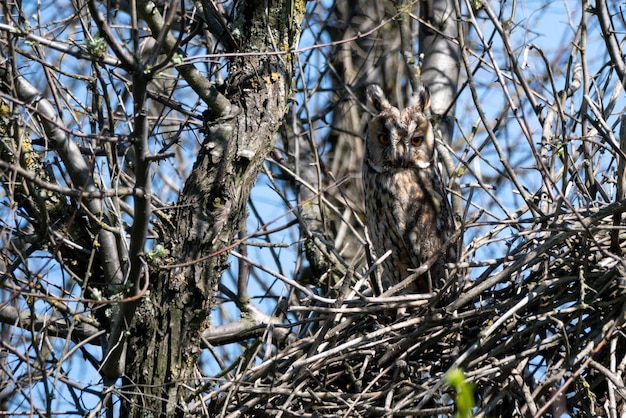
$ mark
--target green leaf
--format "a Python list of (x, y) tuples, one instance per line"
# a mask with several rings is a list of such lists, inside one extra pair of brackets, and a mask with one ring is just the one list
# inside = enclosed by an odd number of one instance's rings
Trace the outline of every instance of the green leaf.
[(462, 370), (458, 368), (456, 368), (449, 371), (445, 376), (446, 380), (454, 389), (456, 393), (455, 402), (457, 411), (454, 418), (470, 418), (474, 416), (474, 409), (475, 405), (474, 394), (474, 385), (466, 380), (465, 376)]

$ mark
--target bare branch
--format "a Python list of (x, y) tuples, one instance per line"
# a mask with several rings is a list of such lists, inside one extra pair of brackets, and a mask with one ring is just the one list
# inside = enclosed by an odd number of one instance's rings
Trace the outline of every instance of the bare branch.
[[(42, 96), (36, 88), (20, 75), (12, 75), (3, 66), (0, 70), (0, 78), (8, 85), (14, 85), (18, 98), (24, 102), (33, 106), (46, 133), (52, 147), (59, 155), (65, 166), (75, 186), (89, 193), (97, 190), (91, 174), (91, 169), (87, 164), (78, 146), (66, 135), (67, 129), (60, 129), (63, 123), (50, 102)], [(111, 232), (100, 228), (99, 222), (104, 221), (105, 215), (102, 201), (98, 199), (91, 199), (84, 202), (90, 212), (99, 219), (91, 223), (95, 231), (99, 231), (100, 249), (107, 283), (113, 284), (122, 283), (122, 272), (118, 254), (116, 238)], [(13, 77), (12, 82), (9, 77)]]
[[(227, 98), (219, 92), (211, 82), (192, 64), (181, 64), (176, 67), (191, 87), (207, 104), (212, 113), (215, 120), (229, 115), (231, 110), (231, 105)], [(140, 16), (147, 22), (155, 38), (159, 39), (162, 30), (164, 29), (165, 23), (155, 4), (148, 0), (137, 0), (137, 5)], [(184, 51), (177, 49), (177, 40), (170, 33), (166, 32), (167, 33), (163, 39), (163, 46), (167, 55), (175, 51), (185, 57)]]
[(7, 325), (16, 326), (26, 330), (32, 329), (38, 332), (44, 332), (48, 335), (64, 339), (69, 338), (75, 341), (89, 342), (91, 344), (99, 345), (101, 341), (99, 337), (104, 335), (104, 331), (99, 329), (95, 326), (90, 324), (88, 320), (82, 321), (79, 320), (73, 324), (68, 323), (67, 318), (60, 316), (55, 317), (41, 314), (32, 315), (23, 310), (17, 308), (4, 303), (0, 305), (0, 322)]
[(597, 0), (595, 10), (602, 32), (603, 37), (613, 65), (623, 86), (626, 90), (626, 67), (620, 47), (615, 36), (615, 31), (613, 27), (606, 0)]

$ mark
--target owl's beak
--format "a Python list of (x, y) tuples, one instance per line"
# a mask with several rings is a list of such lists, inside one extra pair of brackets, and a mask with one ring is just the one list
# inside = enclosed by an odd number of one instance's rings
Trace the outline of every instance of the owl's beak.
[(398, 153), (396, 160), (400, 167), (405, 167), (409, 165), (411, 161), (410, 150), (410, 146), (403, 140), (399, 142), (397, 149)]

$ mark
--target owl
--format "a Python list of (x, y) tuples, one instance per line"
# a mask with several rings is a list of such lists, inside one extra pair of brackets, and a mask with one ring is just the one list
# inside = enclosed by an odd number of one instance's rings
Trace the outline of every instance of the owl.
[[(412, 273), (408, 270), (417, 268), (438, 251), (453, 231), (454, 223), (450, 206), (438, 166), (433, 129), (424, 113), (430, 106), (430, 94), (427, 88), (420, 89), (413, 104), (407, 108), (400, 110), (389, 103), (378, 85), (370, 85), (367, 90), (368, 100), (376, 111), (368, 126), (362, 172), (367, 225), (374, 251), (379, 258), (391, 249), (391, 254), (382, 263), (382, 283), (383, 291), (403, 280)], [(455, 261), (454, 248), (439, 258), (429, 271), (416, 279), (404, 293), (426, 293), (442, 286), (445, 281), (444, 264)]]

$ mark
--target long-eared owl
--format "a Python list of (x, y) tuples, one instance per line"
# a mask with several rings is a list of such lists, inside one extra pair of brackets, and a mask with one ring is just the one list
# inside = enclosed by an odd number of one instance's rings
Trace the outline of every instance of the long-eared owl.
[[(366, 149), (363, 161), (363, 184), (365, 197), (366, 221), (374, 251), (379, 258), (391, 249), (391, 254), (382, 262), (382, 285), (384, 290), (400, 282), (412, 273), (408, 270), (417, 268), (438, 252), (453, 230), (454, 223), (450, 206), (438, 166), (433, 128), (424, 113), (430, 106), (430, 94), (427, 88), (420, 88), (412, 105), (402, 110), (391, 105), (378, 85), (370, 85), (367, 90), (368, 99), (377, 113), (369, 123), (366, 140)], [(406, 293), (425, 293), (441, 286), (445, 279), (444, 264), (455, 261), (455, 251), (452, 247), (439, 258), (429, 271), (418, 278), (406, 289)]]

